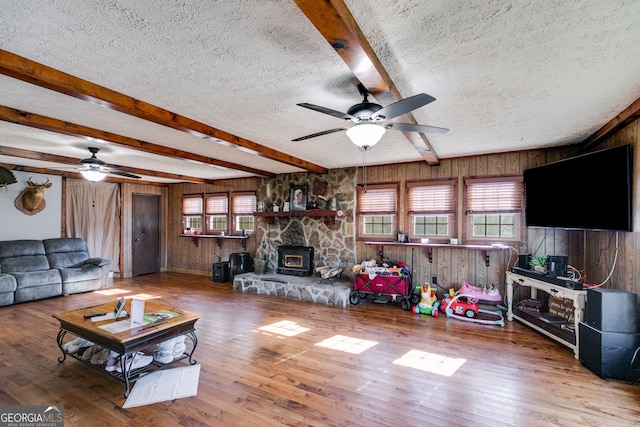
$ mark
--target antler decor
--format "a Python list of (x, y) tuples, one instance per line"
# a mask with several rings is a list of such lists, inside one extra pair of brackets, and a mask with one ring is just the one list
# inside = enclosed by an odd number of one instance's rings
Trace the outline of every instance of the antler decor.
[(28, 215), (34, 215), (41, 211), (45, 208), (46, 204), (44, 197), (45, 189), (51, 188), (52, 184), (47, 177), (45, 182), (39, 183), (33, 182), (31, 176), (27, 181), (28, 187), (24, 189), (16, 199), (14, 204), (18, 210)]

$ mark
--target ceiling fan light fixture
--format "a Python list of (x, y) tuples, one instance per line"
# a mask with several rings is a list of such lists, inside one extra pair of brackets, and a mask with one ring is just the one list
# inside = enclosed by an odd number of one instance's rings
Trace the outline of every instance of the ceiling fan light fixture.
[(385, 129), (381, 126), (371, 123), (361, 123), (350, 128), (345, 132), (351, 141), (353, 143), (359, 147), (371, 147), (377, 143), (385, 133)]
[(88, 180), (89, 181), (96, 182), (101, 181), (105, 178), (108, 173), (108, 172), (98, 169), (89, 169), (85, 170), (81, 170), (80, 172), (84, 178)]

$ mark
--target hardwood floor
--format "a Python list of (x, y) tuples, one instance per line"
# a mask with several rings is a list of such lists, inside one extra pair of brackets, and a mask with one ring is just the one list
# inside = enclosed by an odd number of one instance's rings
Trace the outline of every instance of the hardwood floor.
[[(230, 284), (213, 283), (208, 277), (163, 273), (115, 281), (107, 290), (112, 294), (95, 292), (45, 300), (0, 308), (3, 342), (0, 354), (0, 405), (64, 405), (66, 426), (176, 426), (269, 426), (274, 425), (313, 426), (422, 426), (429, 425), (518, 426), (637, 425), (640, 421), (640, 386), (613, 380), (603, 380), (580, 364), (569, 350), (512, 321), (504, 327), (475, 324), (447, 318), (413, 314), (395, 306), (366, 303), (343, 308), (233, 291)], [(197, 396), (124, 410), (124, 384), (70, 359), (59, 365), (60, 352), (55, 341), (59, 325), (52, 313), (116, 300), (120, 289), (128, 296), (139, 294), (158, 296), (165, 302), (202, 315), (196, 326), (199, 341), (194, 357), (202, 366)]]

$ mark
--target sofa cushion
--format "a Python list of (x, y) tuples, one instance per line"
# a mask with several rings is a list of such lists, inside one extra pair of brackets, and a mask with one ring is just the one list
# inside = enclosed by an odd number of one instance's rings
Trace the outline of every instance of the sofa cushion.
[(59, 270), (62, 281), (64, 283), (92, 280), (97, 280), (99, 284), (101, 279), (102, 273), (102, 269), (96, 265), (90, 264), (86, 264), (81, 267), (71, 268), (60, 268)]
[(35, 286), (24, 288), (20, 288), (16, 289), (14, 296), (16, 303), (36, 300), (58, 296), (62, 296), (62, 284), (48, 284), (41, 286)]
[(45, 239), (43, 243), (46, 253), (51, 268), (59, 268), (78, 267), (85, 263), (89, 258), (88, 250), (85, 241), (80, 238), (58, 238), (54, 239)]
[(44, 245), (41, 241), (33, 240), (17, 240), (13, 241), (0, 241), (0, 262), (3, 273), (25, 272), (47, 270), (50, 268), (49, 263), (45, 255)]
[(59, 271), (55, 268), (50, 270), (26, 272), (16, 272), (12, 273), (16, 281), (17, 289), (49, 285), (61, 285), (62, 281)]

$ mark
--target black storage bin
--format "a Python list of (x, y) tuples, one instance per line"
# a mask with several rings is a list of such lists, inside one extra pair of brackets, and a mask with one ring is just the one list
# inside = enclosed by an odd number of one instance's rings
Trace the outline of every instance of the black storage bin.
[(212, 264), (212, 281), (217, 282), (229, 282), (229, 262), (219, 262)]
[(241, 274), (254, 271), (253, 260), (249, 253), (245, 252), (241, 253), (234, 253), (230, 254), (229, 259), (229, 271), (230, 279), (232, 282), (235, 275)]

